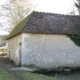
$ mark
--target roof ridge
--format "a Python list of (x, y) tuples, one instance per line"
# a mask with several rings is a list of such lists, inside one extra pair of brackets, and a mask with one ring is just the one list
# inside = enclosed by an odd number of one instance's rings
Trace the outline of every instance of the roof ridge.
[(32, 12), (28, 15), (28, 16), (15, 26), (15, 27), (9, 35), (7, 39), (8, 39), (22, 32), (33, 33), (38, 33), (51, 34), (55, 33), (62, 34), (79, 34), (80, 35), (79, 31), (78, 30), (77, 24), (80, 24), (80, 16), (76, 17), (75, 16), (71, 17), (71, 15), (64, 15), (60, 14), (50, 13), (42, 12), (34, 11)]
[(69, 16), (76, 17), (80, 17), (80, 15), (75, 15), (63, 14), (55, 13), (45, 12), (37, 11), (33, 11), (33, 13), (43, 13), (55, 15), (57, 15), (61, 16), (59, 15), (64, 16)]
[(32, 11), (26, 18), (28, 19), (26, 20), (24, 25), (21, 30), (21, 33), (28, 22), (31, 17), (31, 16), (33, 13)]

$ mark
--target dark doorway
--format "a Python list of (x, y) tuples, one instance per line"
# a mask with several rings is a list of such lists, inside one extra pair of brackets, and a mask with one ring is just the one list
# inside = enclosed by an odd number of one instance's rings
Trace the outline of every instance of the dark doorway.
[(22, 47), (22, 43), (20, 41), (19, 46), (19, 66), (22, 66), (22, 49), (21, 49)]

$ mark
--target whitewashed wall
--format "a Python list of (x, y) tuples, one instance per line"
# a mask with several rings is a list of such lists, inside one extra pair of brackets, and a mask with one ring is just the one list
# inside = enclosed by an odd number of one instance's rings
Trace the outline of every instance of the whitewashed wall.
[(23, 59), (23, 64), (26, 65), (33, 65), (31, 64), (38, 66), (38, 67), (49, 68), (65, 67), (79, 67), (80, 65), (80, 47), (76, 46), (73, 41), (69, 40), (71, 39), (65, 36), (67, 35), (55, 35), (39, 34), (29, 34), (23, 33), (22, 36), (22, 44), (23, 42), (22, 49), (23, 57), (22, 61)]
[(19, 64), (19, 55), (20, 45), (19, 45), (22, 41), (22, 34), (18, 35), (6, 41), (8, 42), (7, 49), (8, 52), (7, 56), (11, 59), (17, 64)]

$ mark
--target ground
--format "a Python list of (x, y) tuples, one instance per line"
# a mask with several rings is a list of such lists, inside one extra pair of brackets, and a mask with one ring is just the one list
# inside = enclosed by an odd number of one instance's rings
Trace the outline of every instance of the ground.
[[(15, 66), (13, 61), (8, 59), (6, 56), (6, 54), (0, 54), (0, 80), (56, 80), (54, 79), (51, 77), (50, 77), (43, 75), (35, 73), (33, 73), (25, 71), (13, 71), (9, 69), (13, 68), (17, 68), (19, 66)], [(10, 79), (1, 79), (1, 77), (2, 73), (7, 75), (9, 73), (12, 77), (13, 75), (14, 79), (10, 78)], [(2, 71), (1, 73), (1, 70), (6, 70), (4, 72)], [(3, 77), (4, 78), (4, 74)], [(6, 72), (7, 72), (7, 73), (6, 74)]]
[(15, 66), (14, 65), (13, 61), (12, 61), (5, 57), (7, 56), (0, 54), (0, 67), (4, 68), (8, 73), (12, 74), (15, 78), (15, 80), (24, 80), (13, 71), (9, 70), (9, 68), (17, 67)]

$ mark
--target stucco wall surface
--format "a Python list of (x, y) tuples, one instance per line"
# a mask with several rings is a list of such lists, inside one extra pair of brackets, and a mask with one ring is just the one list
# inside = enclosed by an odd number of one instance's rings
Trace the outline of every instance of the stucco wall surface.
[(22, 47), (23, 59), (22, 57), (23, 64), (28, 65), (35, 65), (39, 67), (47, 68), (51, 68), (64, 67), (79, 67), (80, 65), (80, 47), (76, 46), (73, 41), (69, 40), (71, 39), (65, 35), (55, 35), (39, 34), (29, 34), (23, 33), (22, 36)]
[(7, 41), (8, 44), (7, 49), (8, 53), (7, 56), (11, 59), (17, 64), (19, 64), (19, 60), (20, 62), (19, 58), (19, 54), (21, 49), (20, 48), (20, 44), (22, 41), (22, 35), (20, 35), (22, 34), (18, 35), (8, 40)]

